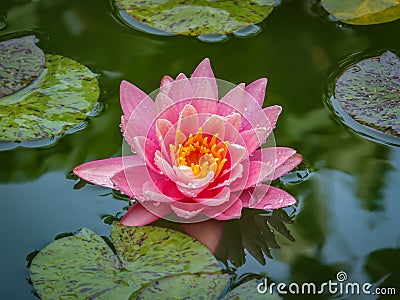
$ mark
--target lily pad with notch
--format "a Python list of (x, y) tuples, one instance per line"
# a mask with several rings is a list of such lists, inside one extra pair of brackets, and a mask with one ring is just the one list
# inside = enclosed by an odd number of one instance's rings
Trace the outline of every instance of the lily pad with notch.
[(36, 37), (32, 35), (30, 36), (21, 37), (0, 42), (0, 99), (17, 91), (27, 86), (36, 80), (40, 76), (44, 69), (45, 63), (45, 53), (36, 44)]
[[(332, 97), (333, 105), (339, 115), (344, 113), (350, 116), (354, 123), (362, 125), (363, 129), (351, 128), (368, 136), (373, 136), (376, 132), (391, 138), (392, 144), (399, 144), (400, 132), (400, 61), (399, 57), (390, 51), (386, 52), (378, 56), (361, 60), (357, 63), (350, 66), (340, 76), (337, 80), (335, 86), (334, 97)], [(350, 127), (354, 127), (350, 122), (346, 122)]]
[(36, 140), (48, 138), (53, 138), (61, 135), (83, 121), (88, 117), (88, 113), (94, 108), (99, 96), (99, 87), (96, 75), (85, 66), (69, 58), (58, 55), (54, 55), (46, 54), (46, 66), (41, 78), (25, 88), (11, 95), (0, 99), (0, 141), (17, 141)]
[(199, 242), (181, 233), (168, 229), (153, 226), (129, 227), (114, 223), (111, 234), (112, 248), (105, 240), (88, 229), (83, 229), (73, 236), (63, 238), (56, 240), (39, 252), (32, 262), (30, 268), (30, 277), (34, 287), (41, 299), (60, 299), (67, 296), (76, 297), (76, 299), (133, 299), (137, 296), (151, 294), (157, 289), (158, 293), (166, 293), (175, 287), (176, 293), (187, 291), (187, 287), (182, 290), (181, 282), (185, 282), (194, 287), (198, 296), (205, 292), (216, 300), (229, 282), (229, 276), (221, 273), (220, 266), (209, 250)]
[(325, 10), (331, 14), (341, 22), (353, 25), (365, 25), (385, 23), (396, 20), (400, 18), (400, 0), (351, 0), (353, 1), (345, 0), (321, 0), (321, 3)]
[(149, 0), (143, 1), (121, 0), (115, 0), (116, 7), (123, 20), (125, 15), (127, 15), (140, 22), (162, 32), (192, 36), (215, 34), (228, 34), (250, 25), (259, 23), (265, 19), (272, 11), (277, 2), (274, 0), (233, 1), (227, 1), (215, 0), (211, 1), (205, 0), (193, 1), (187, 0), (159, 1)]

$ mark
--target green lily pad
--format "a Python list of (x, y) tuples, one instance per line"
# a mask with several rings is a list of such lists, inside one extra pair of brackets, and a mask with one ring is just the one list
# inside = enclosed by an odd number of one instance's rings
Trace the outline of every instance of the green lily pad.
[(244, 1), (200, 0), (196, 1), (190, 0), (171, 1), (149, 0), (145, 1), (123, 0), (115, 0), (118, 9), (125, 12), (135, 19), (145, 24), (164, 32), (193, 36), (208, 34), (222, 34), (231, 33), (244, 27), (249, 25), (258, 23), (265, 19), (272, 12), (275, 1), (271, 0)]
[(25, 87), (30, 84), (39, 77), (39, 76), (43, 71), (45, 63), (45, 54), (35, 43), (36, 38), (33, 36), (24, 36), (26, 37), (17, 38), (1, 42), (0, 43), (0, 98), (11, 94)]
[[(205, 246), (186, 235), (169, 229), (148, 226), (136, 227), (127, 227), (114, 222), (111, 236), (115, 249), (115, 253), (103, 239), (88, 229), (82, 229), (75, 235), (56, 240), (39, 252), (32, 262), (30, 269), (30, 276), (34, 287), (41, 299), (63, 299), (68, 296), (74, 299), (130, 299), (139, 292), (152, 293), (157, 286), (164, 279), (184, 275), (196, 274), (200, 279), (186, 278), (167, 279), (178, 284), (185, 282), (191, 284), (203, 282), (200, 286), (208, 292), (210, 284), (223, 290), (227, 281), (226, 276), (216, 277), (211, 275), (221, 275), (219, 264), (210, 252)], [(205, 278), (209, 278), (210, 282), (204, 284)], [(147, 286), (147, 290), (140, 290)]]
[(335, 97), (341, 107), (348, 115), (359, 123), (389, 135), (400, 137), (400, 60), (396, 55), (388, 51), (379, 56), (365, 59), (350, 67), (338, 78), (335, 88)]
[(400, 0), (325, 0), (321, 0), (322, 5), (326, 10), (340, 21), (348, 24), (357, 25), (365, 25), (385, 23), (396, 20), (400, 18)]
[(52, 138), (62, 134), (87, 118), (87, 113), (92, 110), (99, 96), (99, 88), (97, 79), (95, 74), (86, 67), (71, 59), (57, 55), (52, 55), (46, 54), (46, 68), (43, 73), (43, 78), (39, 81), (23, 90), (1, 99), (0, 102), (0, 140), (5, 141), (13, 141), (34, 140), (46, 138)]
[(189, 274), (180, 276), (170, 277), (156, 281), (145, 287), (135, 296), (134, 300), (163, 299), (205, 299), (209, 300), (218, 299), (229, 282), (229, 275), (225, 274)]
[(269, 290), (263, 293), (265, 288), (263, 285), (260, 289), (261, 292), (258, 291), (258, 287), (260, 283), (256, 278), (245, 283), (240, 285), (232, 290), (226, 295), (221, 300), (259, 300), (280, 300), (281, 298), (274, 294), (271, 294)]

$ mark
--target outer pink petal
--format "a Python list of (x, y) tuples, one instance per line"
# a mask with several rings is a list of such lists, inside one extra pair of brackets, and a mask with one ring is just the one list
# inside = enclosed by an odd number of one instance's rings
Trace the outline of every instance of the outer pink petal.
[(249, 84), (245, 89), (252, 97), (260, 106), (261, 107), (263, 106), (265, 95), (267, 83), (267, 78), (261, 78)]
[(128, 116), (128, 118), (137, 107), (140, 102), (145, 101), (149, 103), (149, 105), (154, 105), (154, 103), (148, 96), (148, 95), (134, 85), (126, 81), (122, 81), (120, 87), (120, 101), (121, 105), (124, 115)]
[(196, 68), (193, 73), (191, 77), (190, 82), (192, 86), (194, 92), (198, 92), (197, 91), (202, 84), (203, 81), (206, 80), (210, 83), (212, 90), (214, 94), (214, 99), (218, 99), (218, 89), (214, 74), (211, 67), (209, 58), (205, 58)]
[[(296, 152), (294, 149), (283, 147), (271, 147), (269, 148), (265, 148), (258, 150), (256, 150), (250, 158), (252, 164), (251, 168), (253, 171), (253, 165), (258, 163), (260, 167), (265, 168), (260, 173), (260, 181), (272, 180), (278, 178), (274, 175), (280, 173), (281, 170), (286, 172), (278, 176), (278, 177), (286, 173), (295, 167), (298, 163), (290, 169), (288, 164), (288, 167), (284, 167), (284, 164), (294, 156)], [(260, 182), (251, 182), (245, 187), (249, 187)]]
[(167, 95), (161, 92), (157, 95), (155, 102), (155, 114), (156, 118), (161, 119), (166, 119), (172, 123), (173, 124), (175, 124), (178, 119), (179, 114), (178, 109), (173, 100)]
[(215, 215), (213, 218), (217, 220), (227, 220), (236, 219), (241, 217), (241, 212), (243, 207), (242, 202), (240, 199), (237, 199), (229, 208), (222, 213)]
[(132, 139), (132, 150), (137, 153), (137, 155), (141, 157), (146, 164), (154, 170), (156, 170), (156, 168), (154, 160), (154, 155), (156, 151), (160, 149), (160, 147), (151, 140), (146, 138), (142, 136), (139, 136)]
[(181, 73), (180, 73), (172, 84), (168, 95), (174, 101), (178, 111), (182, 110), (185, 105), (190, 103), (193, 97), (194, 92), (192, 88), (191, 82), (188, 79), (185, 74)]
[(243, 193), (240, 197), (243, 203), (243, 206), (246, 207), (258, 209), (264, 209), (268, 210), (272, 209), (276, 209), (289, 206), (295, 204), (296, 200), (293, 196), (282, 190), (268, 185), (261, 185), (254, 188), (251, 188), (243, 192)]
[(278, 105), (273, 105), (275, 106), (270, 106), (263, 109), (264, 114), (266, 115), (270, 122), (270, 126), (273, 130), (276, 126), (276, 124), (279, 116), (282, 110), (282, 107)]
[[(114, 187), (132, 198), (135, 198), (141, 201), (147, 201), (152, 200), (161, 202), (169, 202), (182, 199), (183, 195), (177, 190), (175, 185), (163, 175), (157, 173), (150, 169), (144, 165), (139, 165), (124, 169), (114, 175), (110, 180), (114, 183)], [(155, 195), (159, 196), (159, 199), (154, 199)]]
[(112, 158), (101, 160), (93, 161), (82, 164), (74, 168), (73, 172), (78, 176), (83, 179), (91, 183), (111, 188), (114, 188), (113, 184), (110, 179), (113, 175), (119, 172), (124, 168), (133, 166), (138, 165), (143, 165), (144, 161), (138, 156), (126, 156), (124, 157), (120, 157)]
[(218, 114), (224, 116), (226, 116), (233, 113), (240, 113), (244, 112), (245, 108), (245, 85), (242, 83), (237, 86), (231, 90), (225, 95), (223, 97), (218, 104)]
[(224, 128), (225, 134), (225, 140), (229, 141), (233, 143), (239, 144), (244, 146), (246, 144), (245, 143), (240, 135), (240, 134), (239, 130), (241, 125), (242, 119), (241, 115), (237, 113), (236, 113), (223, 117), (225, 122), (225, 130)]
[[(150, 212), (139, 203), (135, 203), (120, 220), (120, 223), (126, 226), (143, 226), (151, 223), (159, 219), (160, 219), (160, 217), (155, 215)], [(168, 212), (167, 210), (165, 214), (169, 213)]]
[(275, 171), (273, 175), (272, 180), (279, 178), (281, 176), (286, 174), (296, 167), (296, 166), (300, 164), (302, 160), (302, 155), (296, 153), (291, 157), (284, 163), (278, 167)]
[(143, 136), (148, 138), (156, 142), (157, 140), (155, 130), (154, 121), (155, 117), (154, 108), (154, 102), (148, 96), (142, 101), (140, 102), (132, 112), (130, 116), (124, 115), (121, 123), (123, 135), (126, 141), (132, 146), (131, 142), (134, 137), (139, 136)]
[(260, 127), (260, 128), (249, 129), (249, 130), (241, 132), (240, 134), (246, 145), (247, 150), (250, 156), (250, 154), (251, 154), (263, 144), (266, 140), (268, 136), (268, 129), (264, 127)]
[(203, 114), (213, 114), (217, 113), (217, 100), (214, 94), (214, 92), (209, 80), (204, 80), (206, 81), (203, 81), (194, 95), (191, 104), (197, 109), (198, 113)]

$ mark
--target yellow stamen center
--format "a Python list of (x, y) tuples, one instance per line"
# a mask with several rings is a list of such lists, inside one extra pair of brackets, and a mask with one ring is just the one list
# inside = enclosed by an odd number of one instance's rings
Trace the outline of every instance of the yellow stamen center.
[[(226, 158), (227, 149), (229, 142), (222, 142), (218, 140), (218, 133), (212, 136), (208, 135), (204, 136), (201, 127), (196, 134), (188, 137), (183, 144), (179, 144), (176, 154), (177, 165), (190, 167), (194, 176), (202, 177), (206, 176), (208, 172), (213, 171), (215, 177), (219, 174), (227, 160)], [(177, 136), (182, 134), (181, 132), (177, 132)]]

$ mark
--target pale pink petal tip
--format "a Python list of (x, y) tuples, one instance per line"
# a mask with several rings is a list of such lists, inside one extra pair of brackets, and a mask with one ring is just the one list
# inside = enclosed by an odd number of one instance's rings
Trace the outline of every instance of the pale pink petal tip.
[(134, 85), (130, 83), (127, 81), (123, 80), (121, 83), (120, 88), (120, 102), (124, 115), (128, 116), (128, 118), (142, 100), (147, 97), (147, 94)]
[(267, 82), (268, 82), (267, 78), (261, 78), (257, 80), (256, 80), (248, 85), (245, 89), (250, 95), (260, 106), (261, 107), (263, 106), (266, 90)]
[(134, 156), (127, 156), (123, 157), (112, 158), (101, 160), (93, 161), (82, 164), (74, 168), (73, 173), (88, 182), (110, 188), (113, 188), (114, 186), (110, 178), (119, 172), (126, 167), (135, 165), (142, 164), (142, 160), (138, 157)]

